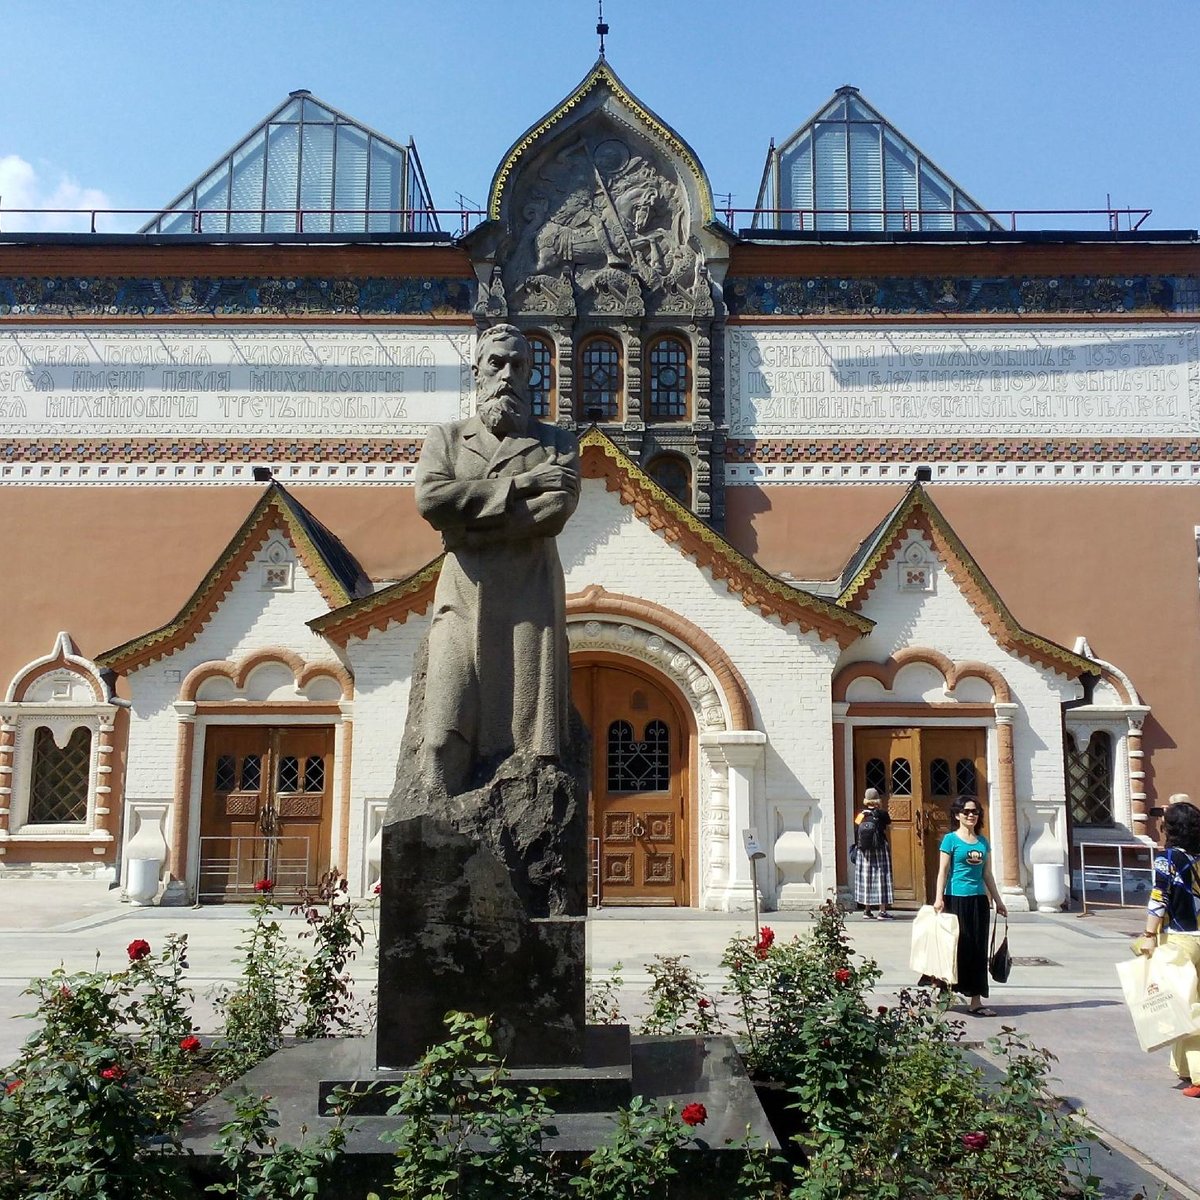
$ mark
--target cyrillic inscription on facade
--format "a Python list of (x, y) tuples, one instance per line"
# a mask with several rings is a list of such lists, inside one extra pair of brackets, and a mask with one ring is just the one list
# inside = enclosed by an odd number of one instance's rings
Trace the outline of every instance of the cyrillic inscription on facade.
[(422, 435), (433, 424), (469, 414), (473, 335), (460, 329), (395, 331), (196, 329), (141, 326), (127, 332), (109, 328), (23, 329), (0, 332), (0, 437), (71, 436), (225, 436)]
[(727, 362), (727, 390), (730, 432), (736, 437), (969, 435), (1183, 435), (1200, 430), (1200, 332), (1195, 328), (1142, 326), (947, 330), (827, 330), (731, 329)]

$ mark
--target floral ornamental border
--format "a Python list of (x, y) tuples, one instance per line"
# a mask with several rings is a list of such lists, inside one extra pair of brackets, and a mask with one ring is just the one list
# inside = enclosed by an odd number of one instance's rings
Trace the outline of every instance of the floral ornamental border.
[(860, 278), (765, 276), (728, 278), (724, 286), (724, 299), (730, 316), (793, 316), (925, 314), (999, 314), (1194, 313), (1200, 312), (1200, 275), (1067, 275), (1059, 277), (882, 277)]
[(469, 315), (475, 299), (475, 284), (472, 280), (441, 277), (382, 278), (228, 277), (164, 277), (0, 276), (0, 318), (63, 317), (290, 316)]
[(1193, 462), (1200, 458), (1200, 439), (1009, 439), (981, 438), (931, 439), (891, 437), (887, 438), (727, 440), (724, 460), (731, 465), (770, 463), (900, 462), (911, 463), (998, 461), (1019, 463), (1032, 462)]
[(64, 462), (69, 463), (133, 463), (156, 462), (185, 463), (209, 462), (242, 464), (247, 462), (416, 464), (424, 441), (419, 439), (354, 439), (334, 437), (321, 439), (198, 439), (181, 436), (156, 438), (117, 437), (92, 439), (46, 438), (0, 441), (0, 463)]

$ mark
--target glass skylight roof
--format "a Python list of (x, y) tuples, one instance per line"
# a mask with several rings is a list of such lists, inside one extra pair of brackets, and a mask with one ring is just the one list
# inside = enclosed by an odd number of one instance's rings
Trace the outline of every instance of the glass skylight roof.
[(963, 189), (940, 170), (851, 87), (844, 87), (809, 121), (770, 154), (756, 206), (753, 227), (798, 230), (909, 230), (982, 231), (1002, 228)]
[(400, 146), (303, 91), (292, 93), (287, 100), (140, 231), (164, 233), (350, 233), (436, 231), (439, 227), (414, 144)]

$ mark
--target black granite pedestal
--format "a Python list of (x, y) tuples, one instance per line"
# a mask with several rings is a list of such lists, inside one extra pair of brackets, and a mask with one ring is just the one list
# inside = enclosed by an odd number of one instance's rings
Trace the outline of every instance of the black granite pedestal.
[[(625, 1093), (675, 1105), (678, 1110), (695, 1101), (706, 1106), (707, 1122), (695, 1128), (685, 1156), (678, 1195), (701, 1200), (726, 1196), (744, 1154), (739, 1148), (748, 1136), (761, 1147), (780, 1148), (730, 1037), (631, 1037), (619, 1026), (614, 1033), (601, 1031), (584, 1039), (597, 1058), (574, 1067), (512, 1071), (511, 1083), (554, 1088), (559, 1098), (550, 1100), (555, 1116), (546, 1131), (543, 1149), (569, 1161), (582, 1161), (614, 1132), (618, 1106), (607, 1101)], [(381, 1135), (399, 1126), (401, 1119), (373, 1112), (386, 1077), (396, 1074), (373, 1070), (374, 1046), (370, 1037), (303, 1042), (277, 1052), (198, 1110), (185, 1127), (184, 1142), (198, 1178), (203, 1179), (216, 1163), (214, 1147), (221, 1126), (232, 1117), (232, 1098), (245, 1092), (270, 1095), (278, 1113), (278, 1144), (295, 1144), (323, 1135), (335, 1122), (320, 1103), (336, 1085), (349, 1085), (376, 1099), (349, 1116), (345, 1166), (346, 1196), (354, 1198), (382, 1185), (393, 1173), (393, 1152)], [(616, 1070), (612, 1060), (628, 1045), (628, 1066)]]

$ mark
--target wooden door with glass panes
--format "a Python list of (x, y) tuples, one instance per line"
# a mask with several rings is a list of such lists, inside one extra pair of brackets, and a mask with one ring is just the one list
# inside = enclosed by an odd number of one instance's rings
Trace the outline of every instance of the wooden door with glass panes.
[(687, 838), (686, 817), (688, 728), (676, 703), (665, 690), (640, 673), (599, 663), (573, 666), (572, 675), (573, 700), (592, 733), (593, 750), (591, 828), (598, 845), (596, 891), (601, 905), (682, 905), (687, 903)]
[(931, 903), (935, 896), (941, 838), (957, 825), (950, 815), (950, 804), (957, 798), (978, 800), (984, 810), (984, 818), (977, 830), (991, 840), (988, 824), (986, 776), (986, 730), (927, 728), (921, 731), (924, 792), (926, 798), (923, 834), (927, 849), (925, 868), (926, 876), (926, 895)]
[(986, 731), (982, 729), (951, 729), (932, 727), (860, 728), (855, 733), (855, 814), (859, 813), (865, 788), (874, 787), (884, 799), (892, 823), (889, 828), (895, 900), (902, 908), (933, 902), (938, 870), (941, 839), (952, 826), (949, 807), (957, 795), (986, 801)]
[(255, 895), (255, 883), (271, 879), (277, 899), (295, 899), (302, 888), (313, 886), (330, 866), (331, 802), (334, 728), (327, 726), (280, 727), (276, 726), (209, 726), (206, 735), (201, 817), (199, 899), (205, 903), (251, 900)]

